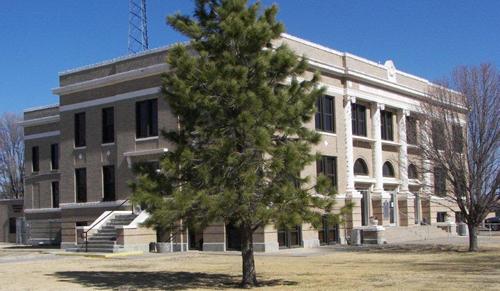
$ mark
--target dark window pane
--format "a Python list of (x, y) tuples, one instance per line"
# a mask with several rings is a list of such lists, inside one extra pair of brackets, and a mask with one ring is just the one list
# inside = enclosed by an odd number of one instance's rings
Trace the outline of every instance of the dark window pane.
[(75, 114), (74, 122), (75, 130), (74, 135), (75, 141), (75, 147), (82, 147), (86, 146), (86, 118), (85, 113), (77, 113), (79, 114)]
[(318, 237), (321, 245), (332, 244), (338, 242), (338, 225), (333, 225), (329, 223), (326, 217), (322, 217), (322, 225), (318, 231)]
[(393, 140), (393, 129), (392, 116), (392, 112), (391, 112), (383, 110), (381, 112), (381, 136), (383, 140)]
[(116, 200), (115, 191), (115, 167), (113, 166), (104, 166), (103, 169), (103, 200), (106, 201), (114, 201)]
[(337, 166), (336, 161), (336, 157), (324, 156), (322, 156), (320, 160), (317, 161), (317, 175), (322, 174), (331, 179), (332, 186), (336, 188), (337, 186), (337, 174), (336, 170)]
[(365, 106), (358, 104), (354, 103), (351, 105), (351, 109), (352, 129), (353, 135), (362, 136), (366, 136), (366, 110)]
[(368, 168), (366, 164), (363, 159), (357, 159), (354, 165), (354, 174), (357, 175), (368, 175)]
[(393, 177), (395, 176), (393, 167), (390, 162), (385, 162), (383, 166), (383, 176), (386, 177)]
[(37, 146), (33, 147), (32, 148), (32, 168), (33, 172), (37, 172), (40, 170), (39, 165), (39, 147)]
[(16, 218), (12, 217), (13, 218), (9, 218), (9, 233), (11, 234), (15, 234), (16, 232)]
[(302, 235), (300, 226), (297, 226), (290, 229), (282, 226), (278, 228), (278, 243), (280, 248), (287, 248), (300, 246), (302, 243), (302, 239), (301, 235)]
[(86, 169), (84, 168), (78, 168), (80, 169), (75, 169), (76, 199), (77, 203), (82, 203), (87, 202), (87, 188)]
[(439, 150), (443, 150), (444, 149), (445, 141), (445, 137), (444, 126), (441, 122), (437, 121), (433, 121), (435, 122), (432, 122), (432, 138), (434, 147)]
[(453, 125), (453, 150), (456, 152), (462, 153), (463, 152), (464, 142), (463, 131), (461, 126), (459, 125)]
[(444, 222), (446, 221), (447, 213), (448, 212), (437, 212), (436, 222)]
[(149, 137), (158, 136), (158, 106), (157, 99), (153, 99), (151, 100), (147, 100), (136, 103), (136, 138), (144, 138)]
[(322, 96), (318, 98), (316, 105), (317, 107), (317, 112), (315, 116), (315, 126), (317, 130), (329, 132), (335, 132), (335, 115), (334, 98), (330, 96)]
[(416, 166), (412, 164), (411, 163), (408, 167), (408, 178), (413, 179), (418, 179), (418, 174)]
[(59, 182), (55, 181), (53, 181), (51, 187), (52, 185), (52, 207), (55, 208), (59, 208)]
[(321, 127), (322, 122), (321, 118), (322, 118), (321, 112), (319, 111), (321, 107), (321, 100), (319, 97), (316, 104), (317, 108), (317, 111), (315, 115), (315, 128), (319, 130), (320, 130), (322, 126)]
[(114, 108), (104, 108), (102, 111), (102, 143), (106, 144), (107, 143), (113, 143), (114, 141)]
[(416, 145), (417, 143), (417, 132), (416, 119), (408, 116), (407, 118), (406, 116), (406, 129), (407, 143), (410, 144)]
[(150, 132), (150, 136), (158, 136), (158, 103), (157, 99), (153, 99), (155, 100), (150, 100), (150, 121), (151, 127), (150, 125), (151, 130)]
[(445, 169), (441, 167), (435, 167), (434, 170), (434, 187), (435, 195), (440, 196), (444, 196), (446, 193), (446, 177), (447, 173)]
[(59, 144), (52, 144), (51, 147), (51, 164), (52, 170), (56, 170), (59, 169)]

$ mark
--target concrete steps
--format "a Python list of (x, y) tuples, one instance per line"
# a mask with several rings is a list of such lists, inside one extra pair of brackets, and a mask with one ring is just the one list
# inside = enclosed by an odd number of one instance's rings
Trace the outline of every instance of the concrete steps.
[(66, 249), (67, 251), (80, 252), (84, 252), (86, 251), (94, 253), (114, 253), (118, 252), (123, 251), (123, 246), (117, 245), (116, 241), (117, 235), (117, 227), (125, 226), (130, 224), (136, 217), (136, 215), (124, 214), (117, 215), (110, 220), (104, 225), (97, 229), (95, 234), (91, 235), (88, 239), (86, 246), (85, 242), (81, 243), (75, 248)]

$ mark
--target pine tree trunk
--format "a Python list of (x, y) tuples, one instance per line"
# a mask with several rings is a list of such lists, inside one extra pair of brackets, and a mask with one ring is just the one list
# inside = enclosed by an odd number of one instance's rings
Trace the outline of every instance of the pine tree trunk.
[(469, 251), (471, 252), (475, 252), (479, 250), (478, 242), (477, 231), (478, 230), (476, 225), (468, 224), (469, 238)]
[(241, 242), (242, 264), (242, 280), (241, 284), (243, 288), (249, 288), (253, 287), (257, 285), (256, 272), (254, 259), (253, 240), (253, 234), (251, 226), (241, 226)]

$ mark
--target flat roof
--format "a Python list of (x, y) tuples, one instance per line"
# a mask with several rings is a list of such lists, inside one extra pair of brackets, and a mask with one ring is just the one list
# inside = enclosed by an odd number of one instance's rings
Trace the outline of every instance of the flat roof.
[[(188, 44), (188, 42), (177, 42), (175, 43), (160, 47), (151, 49), (141, 52), (135, 54), (122, 56), (100, 62), (66, 70), (59, 72), (59, 76), (63, 76), (87, 70), (92, 69), (111, 64), (122, 61), (124, 61), (147, 55), (152, 54), (159, 52), (165, 51), (178, 44)], [(385, 68), (385, 66), (371, 60), (352, 54), (348, 52), (341, 52), (337, 50), (327, 47), (317, 43), (306, 40), (302, 38), (285, 33), (282, 33), (280, 37), (294, 41), (300, 42), (306, 45), (317, 48), (329, 53), (350, 57), (369, 64), (375, 65), (382, 68)], [(401, 74), (419, 81), (424, 82), (430, 83), (427, 79), (401, 71), (396, 69), (397, 73)]]

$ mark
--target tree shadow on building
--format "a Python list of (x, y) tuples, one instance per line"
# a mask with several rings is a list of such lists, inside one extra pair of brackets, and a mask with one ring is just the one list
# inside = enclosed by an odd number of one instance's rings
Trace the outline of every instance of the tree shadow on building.
[[(194, 272), (117, 272), (107, 271), (103, 272), (93, 271), (67, 271), (65, 272), (57, 272), (48, 276), (55, 276), (59, 281), (79, 284), (85, 287), (96, 289), (116, 289), (120, 288), (141, 289), (181, 290), (201, 288), (226, 289), (239, 287), (241, 277), (224, 274), (217, 274)], [(261, 287), (284, 286), (290, 286), (297, 285), (297, 282), (277, 279), (269, 280), (260, 279), (259, 283)]]

